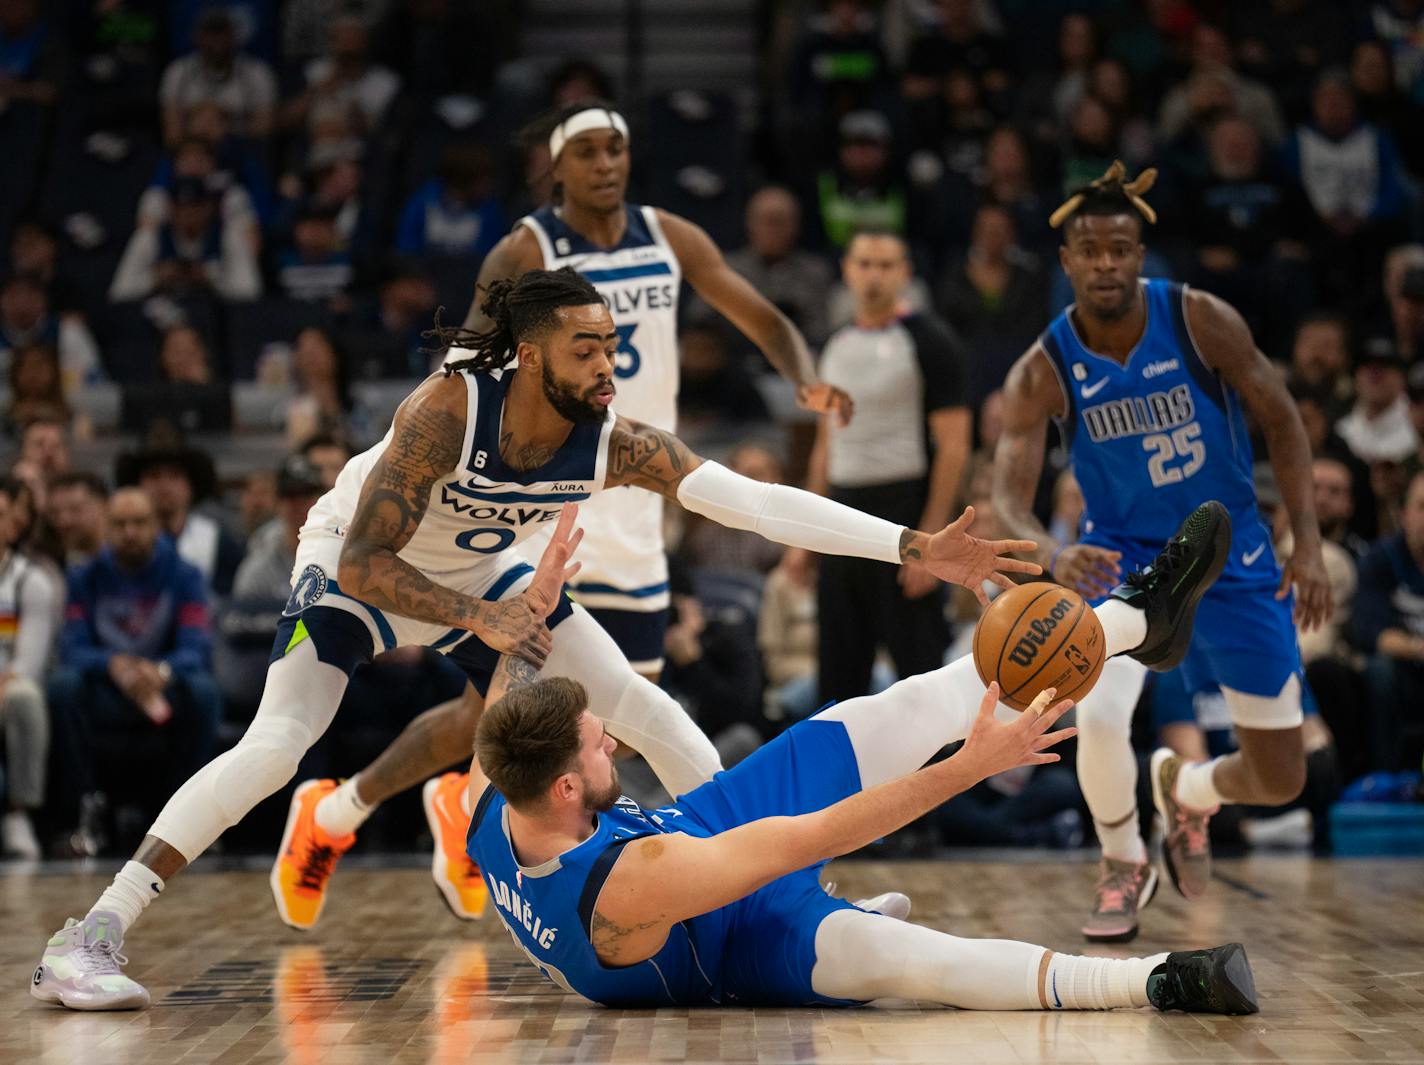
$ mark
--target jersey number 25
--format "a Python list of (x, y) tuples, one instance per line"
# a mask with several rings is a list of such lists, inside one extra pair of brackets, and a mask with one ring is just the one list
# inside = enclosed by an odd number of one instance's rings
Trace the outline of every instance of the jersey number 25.
[[(1161, 487), (1179, 482), (1194, 475), (1206, 461), (1205, 445), (1200, 441), (1201, 427), (1198, 422), (1192, 422), (1171, 432), (1154, 434), (1145, 437), (1142, 442), (1143, 450), (1154, 453), (1148, 459), (1149, 474), (1153, 487)], [(1168, 465), (1178, 459), (1186, 460), (1179, 464)]]

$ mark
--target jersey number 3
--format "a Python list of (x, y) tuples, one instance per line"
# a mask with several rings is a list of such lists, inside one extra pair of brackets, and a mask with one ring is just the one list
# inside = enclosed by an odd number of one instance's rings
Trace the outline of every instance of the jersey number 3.
[(619, 339), (619, 348), (615, 355), (614, 377), (625, 379), (634, 376), (641, 368), (641, 357), (637, 348), (632, 344), (631, 339), (637, 328), (637, 323), (615, 326)]
[[(1161, 487), (1179, 482), (1194, 475), (1205, 462), (1205, 445), (1200, 441), (1201, 429), (1199, 422), (1192, 422), (1169, 433), (1151, 434), (1142, 440), (1143, 450), (1154, 453), (1148, 458), (1148, 468), (1153, 487)], [(1178, 465), (1167, 465), (1177, 459), (1185, 459)]]

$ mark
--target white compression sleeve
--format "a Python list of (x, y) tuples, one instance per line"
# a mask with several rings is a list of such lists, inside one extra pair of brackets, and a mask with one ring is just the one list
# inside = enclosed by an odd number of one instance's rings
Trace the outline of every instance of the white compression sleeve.
[(900, 564), (900, 541), (904, 527), (864, 513), (809, 492), (789, 486), (759, 482), (736, 473), (715, 462), (706, 461), (681, 481), (676, 497), (685, 508), (731, 528), (752, 531), (774, 542), (827, 554), (858, 557)]

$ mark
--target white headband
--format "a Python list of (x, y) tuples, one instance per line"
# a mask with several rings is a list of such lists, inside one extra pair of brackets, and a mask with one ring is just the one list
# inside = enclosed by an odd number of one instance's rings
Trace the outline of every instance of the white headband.
[(548, 143), (551, 159), (556, 160), (569, 139), (582, 133), (602, 129), (612, 129), (623, 135), (626, 142), (629, 135), (628, 126), (622, 115), (613, 110), (601, 108), (592, 108), (574, 114), (555, 127), (549, 138)]

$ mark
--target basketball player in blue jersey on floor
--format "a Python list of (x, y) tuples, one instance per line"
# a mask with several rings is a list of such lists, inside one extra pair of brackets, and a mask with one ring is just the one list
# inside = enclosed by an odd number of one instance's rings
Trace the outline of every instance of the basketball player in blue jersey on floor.
[[(1156, 175), (1150, 170), (1128, 183), (1122, 163), (1115, 163), (1102, 178), (1069, 198), (1050, 219), (1063, 233), (1060, 261), (1077, 298), (1012, 368), (1004, 389), (1004, 429), (994, 458), (994, 511), (1013, 535), (1038, 541), (1037, 559), (1054, 578), (1099, 602), (1125, 569), (1140, 567), (1183, 516), (1209, 497), (1223, 502), (1232, 517), (1233, 541), (1225, 571), (1203, 601), (1182, 673), (1191, 692), (1219, 685), (1239, 738), (1239, 753), (1192, 764), (1162, 748), (1151, 757), (1152, 795), (1164, 823), (1163, 863), (1175, 887), (1189, 900), (1205, 893), (1211, 872), (1207, 820), (1223, 802), (1280, 805), (1298, 796), (1304, 782), (1300, 664), (1295, 621), (1311, 628), (1330, 616), (1331, 604), (1313, 503), (1310, 454), (1302, 423), (1280, 376), (1258, 349), (1240, 313), (1208, 293), (1163, 280), (1141, 278), (1143, 229), (1156, 218), (1144, 197)], [(1104, 851), (1098, 886), (1084, 935), (1092, 941), (1127, 941), (1137, 934), (1138, 914), (1158, 886), (1139, 828), (1130, 726), (1150, 661), (1110, 660), (1094, 691), (1078, 705), (1078, 777)], [(1031, 512), (1050, 419), (1056, 419), (1086, 504), (1078, 543), (1057, 544)], [(1260, 425), (1294, 535), (1293, 556), (1278, 564), (1256, 504), (1246, 412)]]
[[(1078, 1010), (1144, 1007), (1225, 1014), (1257, 1012), (1253, 975), (1241, 944), (1125, 959), (1074, 957), (1022, 942), (966, 939), (906, 922), (903, 900), (898, 915), (829, 897), (818, 880), (823, 863), (875, 841), (995, 773), (1058, 760), (1051, 748), (1074, 730), (1049, 731), (1069, 706), (1044, 690), (1022, 714), (998, 707), (998, 687), (980, 683), (970, 658), (906, 679), (877, 695), (839, 703), (798, 724), (733, 768), (666, 807), (648, 810), (622, 794), (601, 706), (578, 683), (503, 654), (488, 692), (490, 705), (479, 722), (469, 789), (473, 810), (467, 846), (487, 879), (496, 914), (525, 954), (550, 980), (594, 1002), (619, 1008), (853, 1006), (884, 997), (984, 1010)], [(1225, 512), (1214, 501), (1196, 509), (1148, 570), (1134, 575), (1096, 611), (1109, 653), (1131, 653), (1158, 662), (1181, 657), (1195, 604), (1222, 565), (1229, 540)], [(535, 609), (552, 609), (577, 538), (571, 507), (563, 513), (528, 593)], [(963, 737), (965, 745), (944, 761), (924, 765), (939, 748)]]
[[(796, 386), (798, 403), (809, 411), (834, 413), (848, 422), (853, 408), (846, 392), (818, 381), (804, 340), (790, 321), (729, 266), (708, 235), (693, 223), (660, 209), (625, 202), (631, 162), (629, 129), (623, 115), (599, 100), (572, 104), (535, 122), (524, 136), (547, 142), (556, 181), (555, 203), (523, 217), (483, 261), (465, 329), (479, 332), (493, 324), (481, 310), (479, 292), (497, 280), (516, 278), (533, 269), (570, 266), (588, 280), (607, 301), (619, 334), (615, 375), (618, 413), (663, 430), (675, 430), (679, 381), (678, 300), (682, 280), (753, 340), (782, 375)], [(663, 540), (663, 499), (652, 493), (619, 488), (584, 503), (583, 570), (570, 593), (612, 637), (637, 672), (656, 683), (661, 671), (669, 602), (667, 562)], [(441, 704), (419, 716), (374, 762), (342, 782), (318, 781), (317, 822), (330, 834), (344, 838), (355, 832), (380, 802), (467, 758), (482, 700), (469, 686), (462, 701)], [(434, 843), (432, 870), (439, 891), (457, 917), (479, 917), (485, 907), (484, 883), (465, 858), (462, 839), (467, 815), (452, 799), (458, 791), (452, 776), (427, 782), (424, 799)], [(458, 333), (449, 360), (463, 358)]]
[[(581, 683), (602, 708), (611, 733), (644, 756), (671, 795), (686, 794), (718, 771), (716, 751), (671, 697), (634, 672), (610, 636), (582, 609), (561, 596), (547, 616), (526, 594), (535, 570), (513, 549), (556, 523), (563, 506), (627, 484), (658, 494), (714, 521), (808, 550), (920, 564), (940, 579), (980, 590), (985, 579), (1009, 587), (1007, 572), (1038, 573), (1038, 565), (1003, 556), (1034, 548), (1030, 541), (984, 541), (969, 534), (973, 511), (933, 534), (912, 530), (795, 488), (754, 481), (694, 454), (671, 433), (614, 414), (614, 366), (620, 338), (606, 304), (589, 282), (567, 267), (491, 284), (483, 306), (495, 327), (470, 339), (465, 356), (425, 380), (401, 405), (385, 439), (347, 464), (333, 488), (314, 505), (299, 536), (291, 598), (278, 627), (259, 709), (239, 742), (193, 775), (169, 800), (135, 853), (82, 921), (73, 920), (50, 939), (30, 985), (34, 997), (79, 1009), (137, 1008), (148, 1004), (147, 991), (120, 971), (122, 937), (167, 882), (256, 804), (291, 779), (303, 754), (332, 722), (351, 673), (379, 651), (409, 644), (446, 652), (483, 694), (501, 652), (511, 651)], [(315, 790), (298, 787), (270, 881), (286, 923), (308, 929), (319, 917), (333, 864), (355, 837), (333, 837), (315, 822)]]

